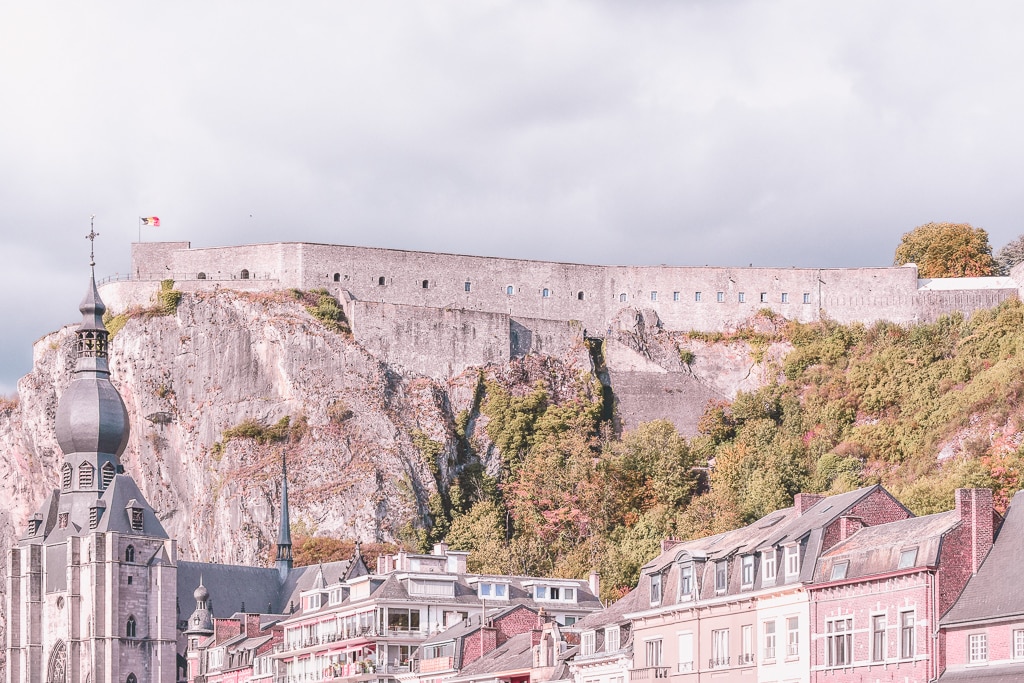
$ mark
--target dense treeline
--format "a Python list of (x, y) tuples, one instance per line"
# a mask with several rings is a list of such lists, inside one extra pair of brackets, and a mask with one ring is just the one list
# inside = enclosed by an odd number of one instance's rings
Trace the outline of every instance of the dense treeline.
[[(473, 413), (486, 418), (486, 433), (503, 458), (500, 474), (492, 479), (478, 465), (464, 466), (454, 484), (431, 497), (426, 524), (407, 528), (404, 543), (425, 551), (433, 541), (446, 540), (453, 548), (472, 551), (469, 564), (474, 571), (583, 577), (594, 567), (603, 574), (603, 598), (613, 599), (634, 585), (641, 565), (655, 555), (663, 537), (689, 538), (730, 529), (790, 503), (800, 490), (833, 493), (882, 482), (919, 515), (951, 508), (955, 487), (992, 486), (1002, 504), (1020, 487), (1024, 461), (1024, 306), (1016, 299), (967, 319), (955, 314), (933, 324), (906, 327), (885, 323), (845, 326), (830, 322), (799, 324), (775, 320), (735, 334), (756, 352), (770, 342), (787, 342), (792, 349), (776, 369), (777, 380), (752, 393), (740, 393), (734, 401), (709, 405), (693, 438), (684, 440), (668, 422), (650, 422), (617, 437), (603, 416), (600, 390), (582, 383), (575, 398), (555, 402), (544, 381), (524, 395), (513, 395), (495, 381), (481, 381)], [(441, 445), (420, 436), (416, 443), (427, 460), (437, 457)], [(470, 415), (457, 419), (462, 446), (474, 454), (464, 434)]]

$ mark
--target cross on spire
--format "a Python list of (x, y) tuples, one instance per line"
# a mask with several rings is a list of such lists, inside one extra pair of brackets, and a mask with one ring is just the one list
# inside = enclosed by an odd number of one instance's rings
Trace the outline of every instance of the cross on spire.
[(94, 244), (95, 238), (99, 236), (99, 233), (95, 232), (94, 227), (95, 214), (90, 217), (90, 233), (86, 235), (86, 239), (90, 240), (90, 266), (94, 269), (95, 265), (94, 250)]

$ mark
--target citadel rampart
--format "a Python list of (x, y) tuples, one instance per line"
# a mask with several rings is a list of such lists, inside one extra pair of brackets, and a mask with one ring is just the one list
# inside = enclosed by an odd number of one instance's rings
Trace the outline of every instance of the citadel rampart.
[[(131, 279), (151, 283), (170, 277), (185, 292), (223, 287), (250, 290), (324, 287), (342, 299), (427, 308), (486, 312), (543, 320), (580, 321), (589, 336), (603, 336), (624, 309), (643, 308), (655, 311), (665, 329), (681, 331), (727, 331), (735, 328), (760, 309), (767, 308), (789, 319), (809, 322), (825, 317), (844, 323), (886, 320), (901, 324), (933, 321), (941, 315), (957, 311), (968, 314), (1020, 294), (1019, 276), (930, 280), (918, 279), (916, 266), (842, 269), (692, 267), (670, 266), (601, 266), (305, 243), (280, 243), (192, 249), (188, 242), (133, 244)], [(140, 296), (138, 284), (128, 289)], [(111, 294), (121, 301), (128, 294)]]

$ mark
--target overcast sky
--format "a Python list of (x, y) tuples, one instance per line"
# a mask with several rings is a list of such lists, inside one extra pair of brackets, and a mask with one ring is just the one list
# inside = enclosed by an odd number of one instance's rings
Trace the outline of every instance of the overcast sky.
[(10, 393), (31, 364), (31, 341), (75, 318), (87, 279), (89, 215), (96, 214), (98, 276), (128, 271), (128, 245), (138, 237), (138, 216), (158, 215), (163, 226), (144, 230), (143, 240), (189, 240), (197, 246), (300, 240), (598, 263), (837, 266), (888, 265), (901, 234), (926, 221), (968, 222), (987, 229), (996, 249), (1022, 232), (1024, 3), (692, 1), (566, 2), (247, 2), (7, 2), (0, 5), (0, 207), (1, 283), (0, 393)]

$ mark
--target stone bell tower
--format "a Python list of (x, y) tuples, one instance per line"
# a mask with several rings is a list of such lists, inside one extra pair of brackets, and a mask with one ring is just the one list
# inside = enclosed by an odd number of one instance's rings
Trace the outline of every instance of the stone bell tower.
[(176, 548), (132, 478), (124, 473), (120, 460), (129, 438), (128, 414), (120, 395), (111, 382), (108, 361), (109, 335), (101, 319), (105, 310), (92, 275), (80, 308), (83, 317), (75, 338), (76, 363), (71, 382), (59, 400), (55, 423), (56, 437), (65, 458), (60, 471), (60, 489), (54, 489), (28, 523), (23, 535), (10, 551), (7, 566), (7, 683), (175, 683), (176, 616)]

